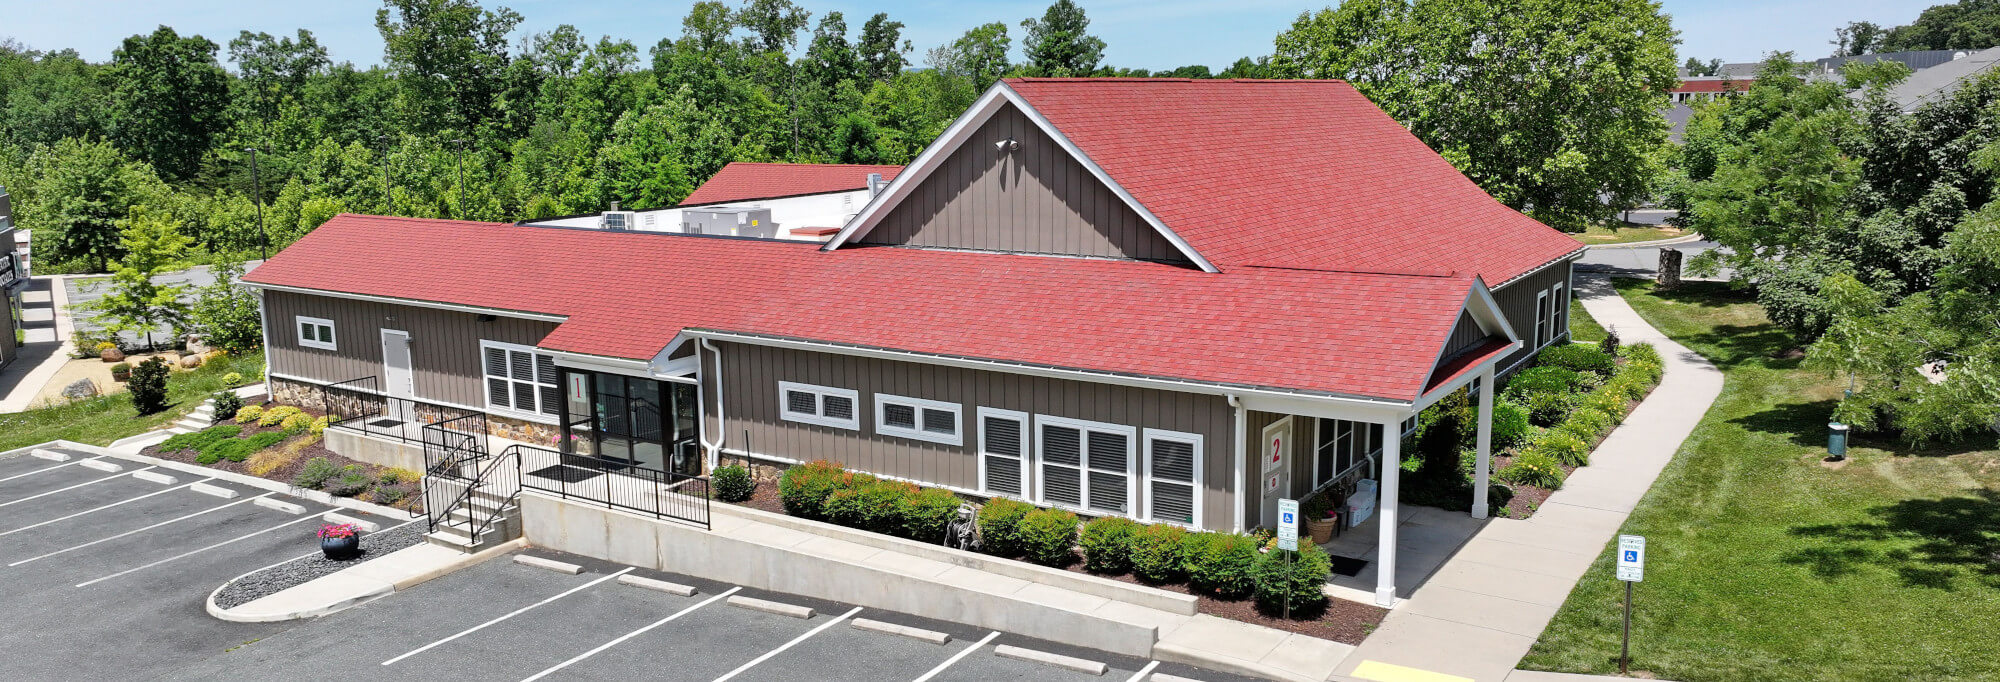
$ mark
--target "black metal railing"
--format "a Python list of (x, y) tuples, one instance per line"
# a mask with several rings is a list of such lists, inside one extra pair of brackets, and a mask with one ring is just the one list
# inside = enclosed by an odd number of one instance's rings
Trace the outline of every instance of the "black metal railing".
[[(488, 457), (487, 437), (483, 415), (469, 415), (423, 425), (421, 430), (425, 468), (423, 486), (426, 515), (432, 532), (447, 521), (452, 512), (468, 504), (483, 484), (492, 480), (498, 458)], [(518, 492), (518, 484), (511, 484), (513, 489), (504, 496), (508, 499)], [(511, 463), (518, 472), (518, 461)]]
[(566, 454), (545, 448), (517, 445), (508, 449), (523, 451), (520, 487), (555, 495), (563, 499), (586, 501), (621, 510), (689, 523), (706, 529), (710, 527), (710, 482), (707, 477), (693, 476), (643, 466), (627, 461), (580, 454)]
[(455, 421), (468, 417), (478, 417), (478, 433), (485, 434), (484, 413), (414, 399), (388, 396), (379, 390), (379, 377), (366, 376), (319, 387), (319, 407), (328, 415), (330, 427), (387, 438), (410, 444), (423, 442), (426, 425)]
[[(433, 476), (426, 479), (424, 488), (429, 529), (433, 532), (446, 525), (462, 529), (469, 540), (475, 541), (506, 515), (507, 508), (513, 504), (521, 489), (519, 476), (520, 454), (517, 446), (509, 448), (494, 456), (463, 460), (452, 476)], [(433, 506), (433, 498), (440, 501)]]
[(319, 407), (327, 415), (330, 427), (349, 428), (359, 428), (365, 422), (382, 416), (386, 411), (386, 398), (379, 389), (379, 380), (374, 375), (318, 386)]

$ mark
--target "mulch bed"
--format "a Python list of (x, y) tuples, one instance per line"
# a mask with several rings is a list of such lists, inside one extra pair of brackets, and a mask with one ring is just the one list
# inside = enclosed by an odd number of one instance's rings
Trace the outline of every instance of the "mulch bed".
[(760, 481), (754, 486), (752, 498), (735, 504), (773, 513), (786, 514), (779, 496), (777, 483), (773, 481)]
[[(302, 448), (294, 459), (259, 477), (290, 485), (309, 460), (321, 457), (341, 468), (351, 465), (358, 465), (368, 470), (371, 476), (378, 477), (385, 468), (339, 455), (326, 448), (323, 439)], [(212, 464), (203, 465), (196, 460), (198, 453), (190, 448), (164, 451), (156, 444), (142, 449), (141, 454), (239, 474), (254, 476), (248, 469), (249, 459), (239, 463), (223, 458)], [(405, 496), (390, 507), (421, 514), (423, 497), (415, 481), (390, 486), (403, 489)], [(246, 438), (262, 432), (283, 430), (277, 426), (263, 427), (254, 422), (239, 425), (243, 428), (238, 438)], [(286, 447), (297, 439), (291, 439), (275, 445), (273, 449)], [(363, 496), (363, 501), (372, 501)]]
[(1080, 560), (1064, 568), (1069, 571), (1198, 597), (1197, 610), (1201, 613), (1303, 635), (1354, 645), (1360, 644), (1390, 611), (1381, 607), (1329, 597), (1326, 609), (1315, 619), (1288, 619), (1263, 613), (1250, 598), (1233, 601), (1222, 600), (1193, 591), (1184, 584), (1155, 584), (1146, 583), (1129, 574), (1114, 575), (1091, 572), (1084, 569)]

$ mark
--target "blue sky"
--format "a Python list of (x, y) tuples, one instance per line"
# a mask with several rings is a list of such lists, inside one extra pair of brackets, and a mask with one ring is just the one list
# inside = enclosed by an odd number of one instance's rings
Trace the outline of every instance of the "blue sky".
[[(66, 0), (55, 2), (12, 0), (0, 4), (0, 33), (39, 49), (73, 47), (92, 60), (106, 60), (122, 38), (167, 24), (184, 33), (199, 33), (223, 45), (241, 29), (280, 34), (302, 27), (312, 30), (337, 59), (365, 65), (380, 61), (382, 46), (373, 26), (374, 3), (358, 0), (232, 2), (220, 0)], [(1194, 63), (1222, 67), (1242, 56), (1269, 54), (1273, 38), (1302, 11), (1321, 8), (1336, 0), (1082, 0), (1096, 34), (1107, 40), (1106, 61), (1118, 66), (1158, 69)], [(1753, 62), (1770, 50), (1790, 50), (1811, 58), (1828, 54), (1834, 28), (1853, 20), (1870, 20), (1886, 26), (1907, 23), (1936, 0), (1663, 0), (1682, 37), (1681, 55)], [(905, 36), (914, 42), (917, 62), (925, 49), (956, 37), (971, 26), (992, 21), (1007, 22), (1018, 37), (1018, 21), (1041, 13), (1048, 0), (975, 2), (939, 0), (802, 0), (801, 5), (819, 15), (827, 11), (843, 11), (854, 33), (869, 14), (885, 11), (907, 25)], [(644, 49), (663, 36), (678, 35), (681, 16), (691, 2), (634, 2), (630, 0), (488, 0), (488, 5), (508, 5), (523, 14), (527, 31), (543, 31), (568, 22), (588, 34), (630, 39)]]

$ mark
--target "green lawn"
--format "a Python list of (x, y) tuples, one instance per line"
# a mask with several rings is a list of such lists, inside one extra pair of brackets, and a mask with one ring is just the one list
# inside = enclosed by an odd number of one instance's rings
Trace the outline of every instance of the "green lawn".
[[(1621, 530), (1648, 536), (1646, 581), (1637, 586), (1633, 626), (1634, 668), (1673, 680), (2000, 680), (2000, 640), (1992, 629), (2000, 619), (2000, 456), (1990, 435), (1969, 443), (1920, 449), (1882, 440), (1859, 439), (1840, 469), (1823, 465), (1826, 423), (1845, 381), (1799, 368), (1794, 340), (1768, 322), (1759, 306), (1721, 284), (1689, 283), (1678, 291), (1657, 295), (1649, 282), (1618, 280), (1618, 289), (1649, 323), (1713, 361), (1726, 375), (1722, 395)], [(1614, 579), (1609, 547), (1572, 593), (1521, 667), (1579, 673), (1615, 673), (1619, 643), (1622, 588)]]
[(1607, 335), (1606, 331), (1590, 314), (1584, 306), (1580, 298), (1573, 297), (1570, 304), (1569, 321), (1571, 340), (1592, 343), (1601, 342)]
[(1590, 245), (1619, 244), (1669, 239), (1683, 236), (1688, 233), (1682, 228), (1667, 226), (1638, 225), (1632, 226), (1601, 224), (1589, 226), (1583, 233), (1572, 233), (1571, 236), (1579, 242)]
[(169, 377), (169, 408), (162, 413), (139, 416), (132, 405), (129, 393), (121, 392), (53, 407), (0, 416), (0, 452), (59, 439), (64, 439), (94, 445), (104, 445), (120, 438), (141, 433), (174, 421), (200, 405), (211, 394), (223, 388), (222, 377), (231, 372), (241, 373), (246, 383), (254, 383), (262, 377), (264, 355), (260, 352), (244, 356), (218, 358), (193, 371), (171, 373)]

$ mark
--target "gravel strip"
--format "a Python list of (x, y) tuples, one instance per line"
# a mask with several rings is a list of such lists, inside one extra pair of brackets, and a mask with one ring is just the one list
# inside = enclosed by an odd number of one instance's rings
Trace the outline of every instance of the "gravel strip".
[(419, 520), (396, 528), (363, 535), (361, 542), (361, 555), (355, 559), (346, 561), (331, 561), (318, 554), (300, 558), (250, 574), (230, 584), (215, 596), (215, 602), (220, 608), (229, 609), (414, 545), (424, 542), (425, 524)]

